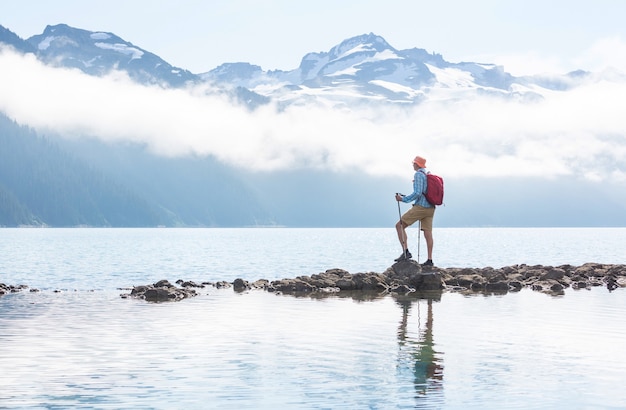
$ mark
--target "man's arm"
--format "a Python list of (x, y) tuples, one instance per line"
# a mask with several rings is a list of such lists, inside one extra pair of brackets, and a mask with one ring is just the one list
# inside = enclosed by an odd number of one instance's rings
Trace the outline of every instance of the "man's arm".
[(408, 203), (418, 199), (423, 193), (424, 184), (426, 177), (423, 172), (418, 171), (415, 174), (413, 182), (413, 186), (414, 192), (409, 195), (403, 197), (402, 200), (403, 202)]

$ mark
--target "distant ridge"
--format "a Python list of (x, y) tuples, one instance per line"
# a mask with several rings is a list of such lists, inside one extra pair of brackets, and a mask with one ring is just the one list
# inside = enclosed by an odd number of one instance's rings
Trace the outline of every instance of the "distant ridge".
[(33, 53), (42, 61), (53, 66), (77, 68), (90, 75), (101, 76), (113, 70), (122, 70), (139, 83), (175, 88), (210, 83), (213, 88), (209, 92), (228, 96), (237, 103), (246, 105), (251, 109), (273, 101), (283, 107), (293, 104), (318, 104), (326, 106), (342, 106), (358, 104), (418, 104), (431, 99), (459, 99), (478, 94), (489, 94), (505, 98), (541, 99), (544, 92), (567, 89), (589, 74), (582, 71), (563, 75), (516, 77), (506, 72), (503, 67), (494, 64), (468, 62), (450, 63), (440, 55), (418, 48), (399, 50), (390, 45), (383, 37), (373, 33), (359, 35), (343, 40), (326, 52), (311, 52), (302, 57), (299, 67), (286, 71), (279, 70), (265, 71), (259, 66), (245, 62), (233, 62), (225, 63), (205, 73), (194, 74), (184, 68), (174, 67), (156, 55), (109, 32), (96, 32), (70, 27), (64, 23), (46, 27), (43, 33), (23, 40), (0, 25), (0, 42), (9, 44), (19, 51)]

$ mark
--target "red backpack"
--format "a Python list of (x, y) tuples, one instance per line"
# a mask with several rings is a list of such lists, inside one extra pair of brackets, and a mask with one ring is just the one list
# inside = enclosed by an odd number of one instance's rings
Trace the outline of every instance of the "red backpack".
[(440, 177), (431, 173), (425, 173), (427, 180), (427, 189), (424, 195), (427, 201), (431, 204), (435, 206), (443, 204), (444, 189), (444, 185), (443, 178)]

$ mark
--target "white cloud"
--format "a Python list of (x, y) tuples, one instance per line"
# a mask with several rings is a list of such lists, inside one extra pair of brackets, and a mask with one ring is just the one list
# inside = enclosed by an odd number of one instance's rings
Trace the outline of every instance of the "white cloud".
[(476, 176), (538, 176), (548, 178), (565, 175), (588, 178), (605, 177), (623, 180), (626, 173), (626, 120), (621, 112), (626, 103), (626, 82), (615, 76), (610, 82), (599, 79), (591, 80), (569, 91), (547, 93), (543, 101), (528, 103), (491, 97), (474, 97), (455, 102), (426, 102), (410, 110), (402, 109), (337, 110), (308, 106), (292, 107), (280, 113), (271, 104), (251, 112), (218, 97), (208, 96), (205, 89), (171, 90), (137, 85), (119, 72), (104, 78), (95, 78), (74, 70), (49, 68), (41, 64), (32, 56), (22, 56), (4, 49), (0, 54), (0, 110), (19, 122), (43, 131), (51, 130), (70, 137), (93, 136), (112, 141), (129, 140), (144, 143), (161, 155), (213, 155), (228, 163), (257, 170), (268, 170), (295, 167), (323, 167), (336, 170), (357, 169), (373, 174), (405, 176), (416, 153), (426, 157), (431, 170), (449, 177)]
[(608, 69), (618, 69), (626, 72), (626, 40), (618, 36), (599, 38), (588, 48), (574, 55), (561, 54), (548, 54), (538, 51), (530, 51), (514, 53), (473, 55), (464, 57), (465, 61), (488, 61), (504, 67), (506, 71), (515, 76), (523, 76), (550, 73), (565, 73), (577, 70), (582, 70), (594, 72), (601, 72)]
[(620, 37), (616, 36), (598, 40), (587, 50), (574, 60), (574, 64), (583, 67), (588, 67), (589, 70), (596, 71), (602, 71), (606, 69), (613, 69), (626, 70), (626, 41)]
[[(571, 65), (560, 56), (554, 55), (544, 55), (535, 51), (530, 51), (522, 53), (517, 53), (494, 55), (485, 55), (477, 57), (473, 61), (491, 61), (495, 64), (503, 66), (507, 72), (515, 76), (524, 76), (548, 73), (564, 73), (575, 70)], [(577, 66), (577, 68), (582, 68), (582, 66)]]

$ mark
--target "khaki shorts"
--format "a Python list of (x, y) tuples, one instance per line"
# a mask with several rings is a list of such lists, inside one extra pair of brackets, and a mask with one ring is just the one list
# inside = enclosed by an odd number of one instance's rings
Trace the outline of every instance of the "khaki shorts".
[(410, 208), (401, 218), (402, 222), (407, 226), (413, 225), (416, 221), (421, 221), (421, 230), (426, 231), (432, 231), (434, 213), (435, 211), (435, 207), (426, 208), (416, 205)]

